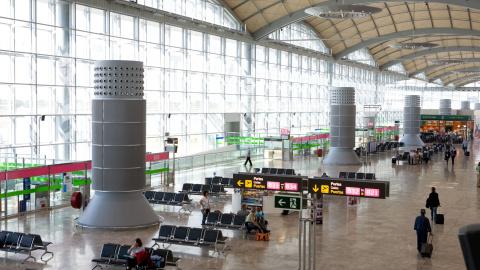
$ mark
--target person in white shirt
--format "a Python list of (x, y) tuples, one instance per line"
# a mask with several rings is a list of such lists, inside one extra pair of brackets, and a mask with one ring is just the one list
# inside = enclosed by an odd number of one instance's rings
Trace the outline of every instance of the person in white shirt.
[(132, 258), (127, 258), (126, 265), (126, 269), (128, 270), (136, 267), (137, 263), (136, 253), (141, 252), (139, 251), (144, 251), (145, 249), (143, 246), (141, 239), (137, 238), (136, 238), (133, 245), (129, 248), (127, 252), (131, 257)]
[(203, 196), (200, 201), (201, 209), (202, 215), (203, 213), (202, 225), (205, 225), (205, 223), (207, 216), (210, 211), (209, 196), (208, 197), (209, 193), (208, 189), (203, 191)]
[(245, 167), (248, 161), (249, 162), (251, 167), (252, 165), (252, 163), (250, 158), (251, 154), (250, 147), (248, 147), (247, 151), (246, 160), (244, 164)]

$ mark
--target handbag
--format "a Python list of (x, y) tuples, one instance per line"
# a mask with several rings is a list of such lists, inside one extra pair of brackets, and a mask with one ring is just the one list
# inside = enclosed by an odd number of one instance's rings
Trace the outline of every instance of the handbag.
[(165, 266), (165, 261), (163, 257), (156, 255), (152, 255), (151, 258), (153, 264), (155, 268), (164, 268)]
[(210, 209), (206, 208), (205, 207), (202, 211), (203, 216), (204, 215), (208, 215), (208, 214), (210, 211)]
[(425, 207), (428, 208), (430, 207), (430, 198), (427, 198)]

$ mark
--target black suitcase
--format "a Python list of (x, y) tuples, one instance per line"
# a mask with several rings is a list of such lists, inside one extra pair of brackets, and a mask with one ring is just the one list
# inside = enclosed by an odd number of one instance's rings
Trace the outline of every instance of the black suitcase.
[(436, 217), (435, 223), (438, 224), (444, 224), (444, 214), (437, 214)]
[(395, 164), (396, 162), (396, 158), (392, 158), (392, 164)]
[(470, 156), (470, 152), (468, 151), (466, 151), (465, 154), (465, 156)]

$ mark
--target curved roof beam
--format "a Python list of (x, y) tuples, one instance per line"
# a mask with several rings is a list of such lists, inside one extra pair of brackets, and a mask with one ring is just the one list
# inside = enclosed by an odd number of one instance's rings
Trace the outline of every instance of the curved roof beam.
[[(380, 66), (380, 70), (385, 70), (390, 67), (407, 60), (412, 60), (416, 58), (421, 57), (432, 54), (447, 52), (456, 52), (461, 51), (476, 52), (480, 52), (480, 47), (462, 46), (452, 46), (450, 47), (442, 47), (419, 51), (414, 53), (409, 54), (404, 56), (399, 59), (395, 59), (388, 62)], [(377, 59), (377, 61), (381, 61), (381, 59)]]
[[(262, 27), (256, 31), (252, 35), (254, 40), (258, 40), (267, 36), (274, 31), (292, 23), (303, 20), (312, 16), (305, 13), (305, 9), (309, 8), (310, 6), (303, 9), (298, 10), (290, 14), (276, 20)], [(457, 4), (450, 0), (432, 0), (428, 3), (438, 3), (448, 5), (459, 6), (467, 8), (480, 10), (480, 1), (466, 1), (461, 4)], [(341, 5), (348, 5), (352, 4), (357, 5), (365, 5), (379, 3), (384, 3), (384, 0), (373, 0), (369, 1), (361, 0), (344, 0)], [(324, 2), (313, 5), (310, 7), (320, 6), (324, 6), (339, 5), (338, 0), (329, 0)], [(409, 0), (408, 3), (425, 3), (425, 0)]]
[[(469, 79), (475, 78), (479, 78), (480, 81), (480, 74), (471, 74), (473, 75), (469, 75), (461, 77), (451, 80), (447, 82), (445, 82), (445, 85), (447, 85), (451, 83), (455, 84), (457, 82)], [(468, 81), (473, 81), (471, 80), (470, 80)], [(462, 86), (460, 85), (459, 85), (457, 86)]]
[[(393, 39), (400, 38), (408, 38), (408, 34), (412, 34), (413, 30), (408, 30), (406, 31), (398, 32), (371, 39), (365, 38), (367, 40), (363, 42), (359, 43), (340, 52), (333, 56), (337, 60), (347, 55), (363, 48), (365, 48), (378, 43), (382, 43)], [(461, 35), (480, 37), (480, 31), (467, 29), (438, 28), (432, 28), (430, 29), (422, 29), (414, 30), (416, 35), (431, 35), (448, 34), (452, 36), (463, 36)]]
[[(417, 75), (423, 72), (427, 72), (427, 71), (439, 68), (444, 66), (438, 65), (432, 65), (428, 66), (419, 70), (417, 70), (409, 74), (409, 77), (412, 78)], [(473, 58), (469, 59), (465, 59), (465, 63), (469, 63), (480, 62), (480, 58)], [(435, 77), (430, 80), (435, 80), (439, 78)], [(444, 76), (443, 74), (442, 76)]]
[(474, 78), (470, 79), (467, 81), (458, 85), (456, 88), (460, 88), (461, 87), (469, 84), (472, 83), (480, 81), (480, 75), (477, 74), (477, 77), (472, 77)]
[[(239, 24), (240, 24), (243, 28), (244, 24), (240, 18), (238, 16), (224, 1), (225, 0), (215, 0), (218, 4), (222, 6), (230, 15), (236, 19)], [(248, 31), (247, 29), (246, 31)]]
[(417, 70), (409, 74), (409, 78), (412, 78), (422, 73), (422, 72), (426, 72), (426, 71), (440, 67), (442, 66), (439, 65), (432, 65), (428, 66), (419, 70)]
[[(464, 66), (461, 66), (461, 68), (457, 68), (450, 70), (445, 71), (440, 74), (436, 76), (431, 78), (430, 81), (431, 82), (437, 79), (439, 79), (445, 76), (447, 76), (453, 73), (458, 70), (468, 69), (470, 67), (465, 68)], [(480, 58), (473, 58), (469, 59), (465, 59), (465, 64), (469, 63), (480, 62)], [(437, 68), (443, 66), (437, 66), (435, 67), (429, 69), (432, 69)], [(433, 66), (428, 66), (430, 67), (434, 66), (432, 65)], [(458, 66), (460, 67), (460, 65)]]

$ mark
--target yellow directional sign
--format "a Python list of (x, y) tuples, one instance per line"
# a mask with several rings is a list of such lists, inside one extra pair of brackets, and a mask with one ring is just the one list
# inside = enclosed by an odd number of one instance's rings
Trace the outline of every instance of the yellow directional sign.
[(238, 186), (242, 186), (243, 184), (244, 183), (240, 180), (237, 182)]
[(245, 180), (245, 187), (248, 188), (252, 188), (252, 185), (253, 181), (251, 180)]
[(329, 186), (327, 185), (321, 185), (321, 193), (327, 193), (328, 195), (329, 191)]
[(319, 189), (316, 184), (312, 189), (314, 192), (318, 192)]

